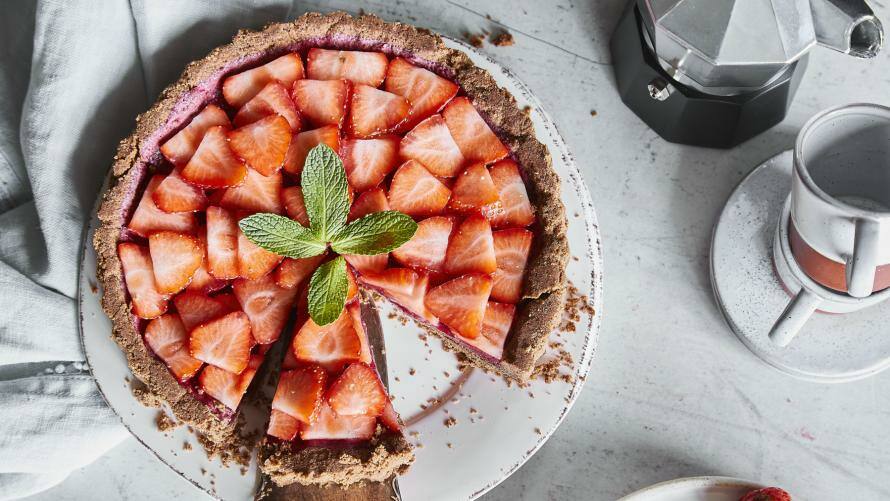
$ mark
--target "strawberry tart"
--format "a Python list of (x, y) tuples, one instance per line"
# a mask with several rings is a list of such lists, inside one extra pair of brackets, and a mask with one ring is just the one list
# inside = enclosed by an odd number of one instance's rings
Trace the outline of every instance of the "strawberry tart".
[[(135, 132), (121, 142), (99, 215), (101, 226), (94, 235), (105, 310), (113, 323), (113, 337), (125, 353), (132, 372), (182, 420), (219, 445), (232, 441), (240, 405), (259, 370), (278, 375), (266, 436), (260, 450), (260, 468), (279, 485), (380, 481), (407, 468), (414, 456), (373, 362), (364, 316), (370, 295), (393, 303), (472, 364), (514, 381), (527, 381), (565, 305), (567, 248), (566, 223), (558, 179), (528, 117), (490, 75), (429, 31), (368, 16), (310, 14), (257, 32), (243, 32), (189, 67), (138, 120)], [(272, 360), (270, 348), (283, 346), (284, 359)]]

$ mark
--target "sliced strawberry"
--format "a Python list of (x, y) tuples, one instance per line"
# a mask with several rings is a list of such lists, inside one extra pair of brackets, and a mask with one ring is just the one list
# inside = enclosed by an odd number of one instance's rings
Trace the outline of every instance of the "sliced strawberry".
[(485, 211), (494, 228), (515, 227), (524, 227), (534, 223), (535, 219), (534, 211), (531, 205), (527, 191), (519, 170), (519, 166), (513, 160), (503, 160), (492, 165), (490, 169), (490, 175), (498, 191), (499, 201)]
[(365, 191), (375, 187), (398, 165), (399, 157), (399, 138), (395, 136), (386, 136), (374, 139), (345, 139), (341, 141), (339, 154), (343, 162), (348, 178), (349, 183), (356, 191)]
[(768, 487), (760, 489), (753, 490), (744, 495), (739, 501), (791, 501), (791, 497), (789, 493), (782, 489), (777, 487)]
[(344, 255), (344, 257), (349, 264), (361, 273), (377, 272), (381, 272), (387, 267), (389, 260), (389, 253), (384, 254), (372, 255)]
[(227, 293), (210, 296), (200, 292), (186, 291), (174, 296), (173, 301), (177, 311), (187, 331), (191, 331), (196, 327), (227, 314), (240, 309), (240, 305), (231, 293)]
[(436, 317), (428, 311), (424, 303), (424, 298), (427, 293), (428, 281), (427, 275), (405, 268), (390, 268), (378, 273), (363, 273), (359, 278), (362, 283), (375, 289), (385, 295), (398, 305), (412, 312), (433, 322), (437, 321)]
[(376, 52), (350, 51), (343, 51), (311, 48), (307, 56), (308, 78), (319, 80), (330, 80), (345, 79), (357, 84), (362, 84), (377, 87), (382, 83), (386, 75), (388, 60), (384, 54)]
[(441, 115), (436, 114), (424, 120), (405, 135), (400, 144), (400, 155), (406, 159), (414, 159), (421, 163), (436, 176), (449, 177), (457, 175), (465, 161), (464, 156), (452, 137), (447, 125)]
[(508, 229), (499, 231), (493, 232), (494, 245), (497, 267), (496, 271), (492, 274), (493, 284), (491, 295), (492, 300), (510, 303), (516, 303), (520, 300), (526, 263), (531, 249), (533, 235), (530, 231), (523, 229)]
[(233, 291), (242, 309), (249, 318), (253, 337), (260, 344), (270, 344), (279, 338), (290, 314), (297, 291), (293, 289), (282, 288), (277, 285), (270, 274), (262, 278), (255, 280), (238, 279), (233, 284)]
[(235, 186), (241, 183), (247, 174), (247, 167), (230, 149), (226, 135), (226, 129), (220, 125), (207, 130), (202, 141), (195, 153), (182, 170), (180, 174), (186, 181), (196, 186), (207, 188), (218, 188)]
[(324, 369), (317, 365), (311, 364), (296, 369), (282, 372), (277, 387), (272, 403), (272, 409), (284, 412), (306, 424), (312, 423), (320, 409), (327, 382), (327, 374)]
[(333, 410), (340, 416), (379, 416), (383, 411), (388, 398), (384, 388), (375, 370), (363, 363), (353, 363), (347, 367), (333, 383), (327, 393), (328, 402)]
[(128, 225), (130, 230), (144, 237), (149, 236), (152, 232), (167, 230), (185, 233), (193, 233), (197, 226), (195, 215), (189, 212), (166, 213), (157, 207), (153, 199), (155, 193), (164, 180), (164, 175), (155, 175), (150, 180)]
[(474, 339), (466, 339), (467, 342), (486, 353), (497, 359), (501, 358), (506, 338), (510, 330), (515, 313), (515, 305), (489, 301), (484, 316), (481, 335)]
[(204, 260), (195, 273), (192, 278), (192, 280), (186, 288), (186, 290), (200, 292), (209, 293), (217, 291), (225, 287), (228, 283), (227, 281), (217, 279), (210, 275), (207, 267), (206, 254)]
[(390, 210), (389, 204), (385, 193), (382, 188), (373, 188), (358, 195), (350, 208), (348, 217), (348, 221), (352, 221), (371, 213)]
[(270, 415), (270, 421), (266, 433), (270, 436), (286, 441), (292, 441), (297, 435), (300, 429), (300, 421), (283, 412), (272, 409)]
[(298, 367), (302, 365), (296, 358), (291, 349), (288, 349), (282, 362), (281, 367), (281, 371), (293, 369)]
[(466, 159), (472, 161), (479, 161), (487, 164), (505, 157), (509, 154), (509, 150), (494, 133), (485, 121), (466, 97), (456, 97), (450, 101), (443, 110), (442, 114), (449, 130), (455, 141)]
[(348, 265), (346, 269), (348, 287), (347, 288), (346, 302), (349, 303), (356, 298), (358, 293), (358, 289), (354, 274), (351, 268)]
[(390, 63), (387, 69), (385, 85), (385, 90), (406, 98), (410, 104), (409, 120), (407, 126), (411, 127), (432, 114), (437, 112), (451, 99), (455, 96), (458, 90), (458, 85), (451, 81), (441, 77), (430, 71), (416, 66), (401, 58), (395, 58)]
[(257, 121), (262, 118), (274, 115), (279, 115), (286, 119), (292, 132), (298, 132), (303, 125), (294, 103), (291, 99), (287, 89), (280, 82), (274, 81), (269, 83), (254, 97), (241, 108), (235, 116), (233, 122), (237, 128)]
[(247, 390), (263, 360), (263, 355), (252, 355), (245, 369), (239, 375), (208, 364), (199, 377), (199, 381), (204, 392), (220, 402), (231, 410), (236, 410), (240, 402)]
[(344, 308), (339, 318), (330, 324), (320, 327), (310, 317), (300, 328), (294, 337), (291, 348), (298, 360), (317, 363), (331, 372), (337, 372), (346, 364), (360, 360), (361, 350), (361, 342), (352, 324), (350, 316)]
[(299, 80), (293, 86), (293, 98), (300, 113), (317, 127), (328, 125), (341, 127), (346, 114), (349, 90), (349, 83), (345, 80)]
[(424, 302), (431, 312), (439, 317), (442, 322), (462, 336), (471, 339), (477, 338), (482, 330), (483, 321), (493, 281), (487, 275), (473, 274), (467, 274), (430, 289)]
[(456, 180), (452, 188), (452, 194), (449, 204), (449, 208), (458, 212), (469, 212), (482, 210), (485, 206), (495, 203), (499, 200), (498, 191), (486, 167), (480, 163), (474, 163), (465, 169)]
[(209, 272), (208, 264), (206, 238), (206, 229), (198, 232), (197, 241), (202, 253), (202, 263), (195, 272), (190, 283), (186, 289), (190, 291), (194, 291), (208, 293), (216, 291), (226, 286), (227, 281), (214, 278)]
[(335, 126), (326, 126), (320, 128), (299, 133), (294, 136), (290, 144), (284, 163), (284, 170), (292, 175), (297, 176), (302, 172), (306, 157), (311, 149), (320, 144), (326, 144), (337, 152), (339, 148), (339, 129)]
[(207, 205), (207, 198), (203, 190), (186, 182), (181, 177), (176, 170), (174, 170), (162, 180), (152, 195), (152, 200), (159, 209), (165, 212), (171, 213), (180, 212), (193, 212), (205, 209)]
[(124, 278), (132, 303), (133, 313), (139, 317), (148, 319), (155, 318), (165, 313), (168, 307), (168, 296), (159, 292), (155, 279), (152, 262), (148, 248), (132, 243), (120, 243), (117, 249), (123, 270)]
[(309, 227), (309, 221), (301, 186), (292, 186), (281, 189), (281, 199), (284, 205), (285, 212), (290, 218), (295, 220), (305, 227)]
[(193, 357), (230, 372), (240, 374), (247, 366), (254, 341), (251, 335), (250, 323), (246, 313), (239, 311), (235, 311), (200, 325), (190, 332), (190, 352)]
[(313, 257), (300, 259), (285, 258), (275, 270), (273, 277), (278, 286), (289, 289), (296, 289), (304, 283), (308, 283), (307, 281), (315, 270), (325, 258), (325, 254)]
[(263, 212), (279, 213), (283, 212), (283, 206), (281, 198), (281, 191), (283, 183), (283, 177), (281, 173), (277, 172), (267, 176), (248, 168), (248, 173), (244, 181), (241, 185), (225, 189), (218, 203), (227, 209), (245, 211), (250, 213)]
[(260, 93), (269, 82), (277, 81), (289, 89), (297, 79), (303, 79), (304, 73), (302, 61), (299, 55), (292, 53), (288, 53), (266, 64), (229, 77), (224, 80), (222, 87), (223, 95), (228, 103), (235, 108), (240, 108), (255, 96)]
[(191, 280), (193, 275), (203, 262), (203, 252), (198, 242), (194, 237), (170, 231), (154, 232), (149, 238), (149, 247), (156, 284), (160, 293), (165, 294), (174, 294), (185, 288)]
[(497, 264), (491, 227), (487, 219), (479, 214), (474, 214), (465, 219), (459, 226), (449, 242), (445, 260), (445, 271), (451, 274), (460, 274), (476, 272), (481, 273), (493, 273), (497, 268)]
[(300, 437), (304, 440), (347, 440), (362, 441), (371, 439), (376, 431), (377, 418), (369, 416), (342, 416), (333, 411), (327, 403), (323, 402), (315, 420), (312, 424), (304, 426), (301, 430)]
[(441, 272), (444, 268), (445, 258), (449, 240), (454, 224), (453, 219), (448, 217), (432, 217), (419, 222), (414, 236), (407, 242), (392, 252), (393, 257), (404, 265), (414, 268), (419, 268), (435, 272)]
[(361, 362), (367, 364), (371, 364), (373, 360), (371, 355), (370, 346), (364, 322), (362, 318), (361, 307), (361, 303), (358, 301), (354, 301), (347, 304), (346, 308), (351, 318), (353, 327), (358, 335), (361, 344), (360, 357), (359, 356)]
[(399, 416), (393, 407), (391, 402), (388, 400), (382, 414), (379, 417), (382, 424), (391, 431), (401, 433), (402, 431), (402, 424)]
[(446, 186), (419, 163), (413, 160), (409, 160), (400, 166), (395, 173), (390, 184), (388, 202), (393, 209), (414, 217), (426, 217), (440, 214), (447, 204), (451, 193)]
[(218, 279), (231, 279), (239, 276), (237, 251), (239, 230), (236, 219), (226, 210), (219, 207), (212, 206), (207, 208), (206, 215), (207, 223), (207, 254), (208, 270), (211, 275)]
[(252, 242), (241, 232), (238, 232), (237, 255), (239, 275), (249, 280), (256, 280), (269, 274), (281, 261), (283, 257), (260, 247)]
[(252, 168), (264, 176), (269, 176), (278, 172), (282, 166), (292, 138), (292, 131), (286, 119), (279, 115), (271, 115), (229, 132), (228, 135), (230, 148)]
[(390, 132), (400, 125), (407, 116), (410, 108), (407, 100), (400, 96), (365, 85), (356, 85), (350, 98), (349, 129), (356, 137), (366, 138)]
[(179, 316), (175, 314), (168, 313), (150, 321), (145, 329), (144, 340), (154, 353), (164, 362), (179, 381), (186, 381), (195, 375), (201, 368), (202, 362), (192, 357), (189, 353), (187, 345), (188, 341), (188, 334)]
[(177, 166), (184, 166), (194, 154), (208, 129), (215, 126), (230, 127), (229, 119), (225, 112), (215, 105), (209, 104), (182, 129), (160, 146), (161, 153), (172, 163)]

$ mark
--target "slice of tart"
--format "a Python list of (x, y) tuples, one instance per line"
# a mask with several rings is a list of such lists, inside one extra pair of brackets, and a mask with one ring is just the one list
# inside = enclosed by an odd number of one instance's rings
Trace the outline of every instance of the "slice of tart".
[(280, 485), (295, 483), (312, 484), (336, 483), (347, 485), (361, 480), (384, 481), (394, 473), (404, 471), (413, 459), (412, 448), (404, 438), (401, 423), (390, 402), (389, 397), (375, 369), (361, 312), (360, 295), (356, 294), (335, 322), (320, 327), (303, 312), (299, 315), (283, 362), (274, 398), (266, 437), (260, 449), (260, 463), (262, 470)]
[(253, 380), (275, 343), (287, 343), (262, 455), (261, 469), (279, 484), (378, 481), (406, 468), (413, 456), (372, 362), (357, 300), (350, 303), (336, 321), (319, 327), (306, 313), (299, 300), (314, 270), (333, 256), (287, 259), (254, 243), (239, 230), (238, 220), (255, 213), (282, 214), (305, 226), (309, 221), (301, 183), (304, 164), (311, 149), (322, 143), (337, 151), (349, 182), (349, 221), (389, 209), (413, 217), (417, 227), (411, 240), (387, 254), (345, 256), (353, 286), (377, 293), (434, 333), (471, 363), (516, 381), (526, 381), (557, 323), (565, 301), (567, 248), (566, 223), (556, 175), (545, 147), (535, 138), (532, 123), (513, 98), (463, 53), (446, 47), (437, 35), (402, 24), (335, 13), (305, 15), (291, 23), (274, 24), (259, 32), (245, 32), (192, 65), (138, 121), (136, 131), (121, 143), (112, 171), (113, 179), (99, 213), (102, 224), (94, 236), (105, 310), (113, 322), (113, 337), (126, 353), (132, 372), (177, 414), (218, 445), (231, 441), (238, 409)]

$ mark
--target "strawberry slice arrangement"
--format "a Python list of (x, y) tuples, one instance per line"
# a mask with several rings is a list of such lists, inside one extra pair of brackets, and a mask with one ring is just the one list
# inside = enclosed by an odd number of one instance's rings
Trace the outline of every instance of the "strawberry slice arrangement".
[[(207, 105), (159, 146), (165, 160), (152, 174), (126, 226), (132, 236), (117, 246), (133, 314), (145, 319), (144, 342), (180, 382), (235, 412), (272, 343), (290, 343), (273, 402), (268, 434), (281, 441), (368, 440), (381, 428), (398, 433), (400, 424), (374, 368), (355, 287), (371, 289), (487, 360), (500, 361), (523, 295), (526, 265), (536, 240), (531, 227), (537, 222), (520, 166), (457, 84), (405, 59), (374, 52), (312, 48), (302, 53), (289, 53), (223, 79), (219, 102)], [(290, 333), (283, 332), (292, 318), (300, 319)]]
[(751, 491), (742, 496), (738, 501), (791, 501), (792, 498), (788, 492), (778, 487), (768, 487)]

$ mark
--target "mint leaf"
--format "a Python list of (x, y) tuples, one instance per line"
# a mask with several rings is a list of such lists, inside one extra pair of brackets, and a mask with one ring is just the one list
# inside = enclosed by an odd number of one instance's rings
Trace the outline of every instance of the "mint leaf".
[(345, 225), (349, 209), (347, 177), (342, 162), (334, 150), (323, 143), (311, 149), (307, 157), (302, 173), (302, 188), (306, 209), (310, 222), (310, 227), (321, 241), (326, 242)]
[(344, 309), (348, 288), (346, 262), (342, 255), (319, 266), (311, 276), (308, 294), (308, 307), (310, 316), (315, 323), (320, 326), (329, 324), (338, 319)]
[(331, 246), (337, 252), (343, 254), (373, 255), (387, 253), (399, 247), (412, 238), (417, 228), (417, 223), (410, 217), (398, 211), (383, 211), (369, 214), (347, 225), (331, 239)]
[(238, 224), (241, 230), (250, 241), (263, 248), (276, 254), (297, 259), (311, 257), (321, 254), (326, 251), (326, 242), (318, 240), (315, 234), (295, 221), (277, 214), (265, 213), (259, 213), (241, 219)]

